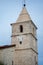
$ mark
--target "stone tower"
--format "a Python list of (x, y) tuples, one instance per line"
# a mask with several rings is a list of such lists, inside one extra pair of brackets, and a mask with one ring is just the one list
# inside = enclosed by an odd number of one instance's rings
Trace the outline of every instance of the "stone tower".
[(37, 40), (36, 33), (37, 27), (36, 26), (31, 19), (29, 14), (28, 13), (26, 9), (26, 7), (23, 7), (21, 12), (16, 22), (17, 23), (13, 23), (11, 24), (12, 28), (12, 32), (11, 41), (12, 46), (14, 43), (15, 45), (16, 46), (14, 50), (15, 50), (14, 57), (14, 64), (17, 65), (38, 65), (38, 58), (37, 45)]

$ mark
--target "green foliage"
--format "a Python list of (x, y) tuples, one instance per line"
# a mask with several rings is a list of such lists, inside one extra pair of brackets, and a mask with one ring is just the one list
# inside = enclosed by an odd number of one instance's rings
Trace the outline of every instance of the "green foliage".
[(2, 62), (0, 62), (0, 65), (4, 65), (4, 63)]

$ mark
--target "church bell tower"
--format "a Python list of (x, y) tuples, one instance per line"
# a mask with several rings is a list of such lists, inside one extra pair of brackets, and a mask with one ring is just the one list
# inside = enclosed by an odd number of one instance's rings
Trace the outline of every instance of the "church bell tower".
[(24, 7), (23, 7), (21, 12), (16, 22), (17, 23), (13, 23), (11, 24), (12, 28), (11, 42), (12, 45), (15, 44), (15, 48), (14, 51), (15, 49), (14, 57), (15, 57), (14, 61), (15, 65), (38, 65), (38, 57), (37, 44), (37, 37), (35, 36), (37, 36), (36, 32), (37, 28), (36, 26), (31, 19), (31, 18), (28, 12), (27, 11), (26, 6), (25, 8), (26, 5), (24, 3)]

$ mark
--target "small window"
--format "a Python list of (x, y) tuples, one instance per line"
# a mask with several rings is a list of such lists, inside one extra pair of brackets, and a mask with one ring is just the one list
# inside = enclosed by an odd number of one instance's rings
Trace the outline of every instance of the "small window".
[(34, 58), (35, 62), (35, 65), (36, 65), (36, 55)]
[(20, 41), (20, 44), (22, 44), (22, 41)]
[(12, 65), (13, 65), (13, 61), (12, 60)]
[(24, 26), (20, 25), (20, 32), (23, 32), (23, 27)]
[(33, 29), (33, 35), (34, 33), (34, 27)]
[(36, 59), (36, 55), (34, 58), (35, 62), (35, 65), (38, 65), (38, 63)]

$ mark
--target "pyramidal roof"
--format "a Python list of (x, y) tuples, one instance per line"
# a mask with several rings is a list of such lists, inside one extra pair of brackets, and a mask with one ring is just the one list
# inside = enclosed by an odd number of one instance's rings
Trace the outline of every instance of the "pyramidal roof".
[(26, 9), (26, 7), (23, 7), (23, 8), (16, 22), (22, 22), (31, 20), (30, 16)]

